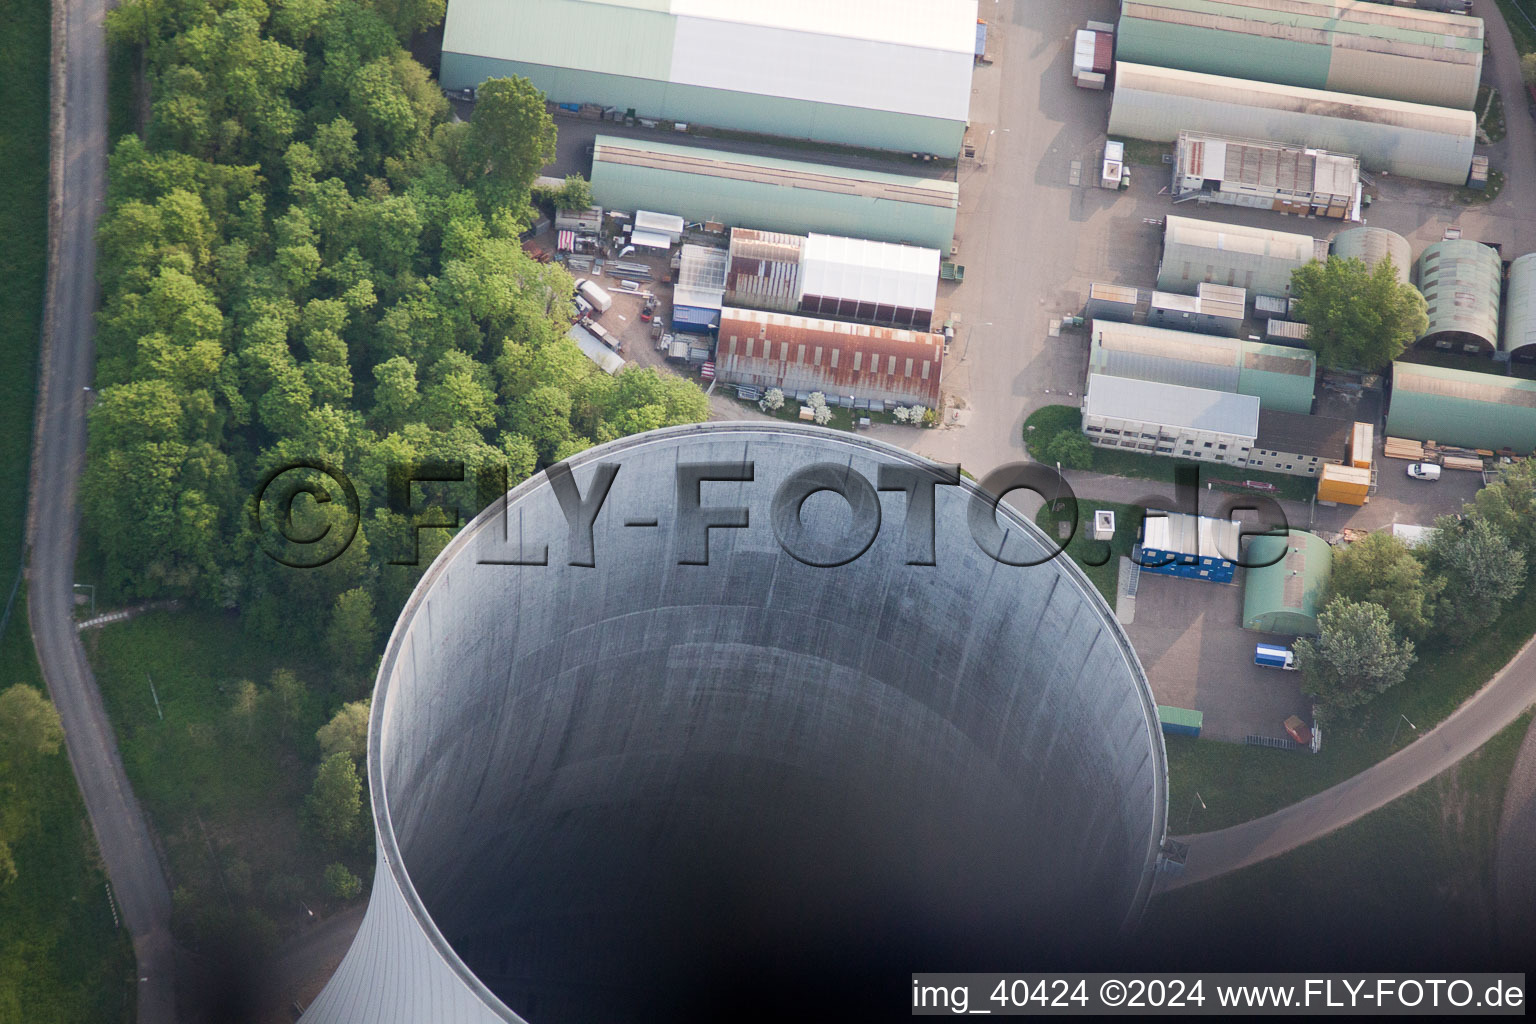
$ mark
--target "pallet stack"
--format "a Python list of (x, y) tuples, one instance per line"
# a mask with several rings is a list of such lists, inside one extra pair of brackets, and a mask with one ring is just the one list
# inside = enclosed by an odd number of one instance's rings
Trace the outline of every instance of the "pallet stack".
[(1384, 441), (1383, 453), (1384, 457), (1414, 461), (1423, 461), (1425, 453), (1424, 445), (1420, 442), (1403, 438), (1386, 437)]

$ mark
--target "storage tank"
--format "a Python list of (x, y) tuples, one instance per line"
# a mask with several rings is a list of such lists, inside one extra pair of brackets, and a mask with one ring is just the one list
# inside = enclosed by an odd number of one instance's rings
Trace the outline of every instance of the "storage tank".
[(913, 970), (1104, 968), (1147, 902), (1166, 826), (1166, 765), (1156, 705), (1132, 648), (1093, 584), (1029, 521), (959, 476), (892, 446), (812, 427), (739, 423), (665, 429), (593, 448), (522, 484), (460, 532), (427, 571), (399, 617), (380, 668), (369, 729), (368, 773), (379, 857), (367, 916), (349, 954), (304, 1018), (309, 1024), (533, 1021), (887, 1020), (908, 1011), (905, 980)]

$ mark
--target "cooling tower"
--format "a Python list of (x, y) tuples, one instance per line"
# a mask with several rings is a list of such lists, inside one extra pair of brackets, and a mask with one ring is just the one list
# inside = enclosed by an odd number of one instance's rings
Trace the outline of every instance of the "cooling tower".
[(892, 1019), (909, 1013), (911, 972), (1102, 968), (1147, 901), (1166, 822), (1166, 765), (1154, 701), (1134, 652), (1090, 582), (1032, 524), (926, 461), (891, 446), (818, 428), (740, 423), (668, 429), (604, 444), (522, 484), (463, 529), (425, 574), (397, 622), (377, 677), (367, 763), (379, 857), (368, 912), (350, 952), (304, 1018), (307, 1024), (423, 1024)]

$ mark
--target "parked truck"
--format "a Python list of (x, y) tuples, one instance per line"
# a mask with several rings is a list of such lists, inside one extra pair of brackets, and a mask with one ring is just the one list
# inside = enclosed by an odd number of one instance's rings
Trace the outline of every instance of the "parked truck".
[(589, 279), (582, 279), (577, 284), (577, 292), (588, 301), (598, 313), (606, 312), (612, 305), (612, 299), (608, 292)]
[(617, 353), (622, 353), (622, 344), (620, 340), (600, 324), (588, 318), (583, 321), (582, 326), (601, 341), (607, 347)]
[(1257, 644), (1254, 660), (1255, 665), (1262, 667), (1294, 671), (1298, 670), (1294, 652), (1287, 648), (1265, 644)]

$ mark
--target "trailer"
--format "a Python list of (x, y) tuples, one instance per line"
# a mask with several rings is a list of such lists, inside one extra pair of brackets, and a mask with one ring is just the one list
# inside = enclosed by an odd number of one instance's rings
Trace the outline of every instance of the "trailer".
[(1280, 646), (1257, 643), (1254, 660), (1255, 665), (1262, 667), (1293, 671), (1298, 669), (1296, 662), (1294, 651)]
[(1163, 732), (1167, 734), (1188, 736), (1198, 738), (1203, 726), (1203, 713), (1197, 710), (1162, 705), (1158, 705), (1159, 718)]
[(608, 292), (590, 280), (584, 279), (577, 283), (577, 291), (600, 313), (605, 312), (612, 307), (612, 299)]

